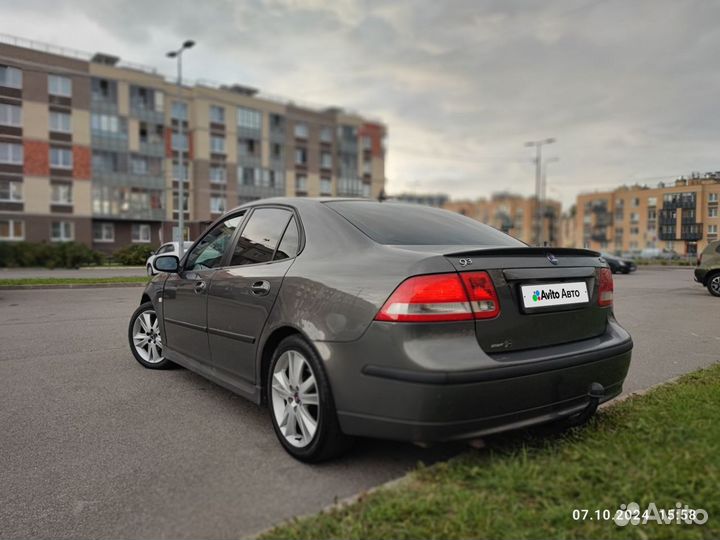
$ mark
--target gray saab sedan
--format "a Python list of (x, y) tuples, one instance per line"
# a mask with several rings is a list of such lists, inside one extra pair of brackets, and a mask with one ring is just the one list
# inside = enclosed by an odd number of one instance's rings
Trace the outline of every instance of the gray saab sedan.
[(226, 213), (199, 238), (181, 260), (172, 255), (159, 255), (153, 262), (160, 274), (148, 285), (129, 325), (129, 342), (135, 358), (146, 368), (163, 369), (179, 364), (259, 404), (266, 403), (279, 441), (294, 458), (312, 463), (342, 454), (357, 435), (423, 443), (465, 439), (546, 422), (580, 423), (593, 414), (598, 404), (619, 395), (630, 364), (632, 340), (613, 315), (613, 279), (607, 263), (595, 251), (531, 247), (505, 234), (462, 215), (428, 207), (364, 200), (281, 198), (253, 202)]

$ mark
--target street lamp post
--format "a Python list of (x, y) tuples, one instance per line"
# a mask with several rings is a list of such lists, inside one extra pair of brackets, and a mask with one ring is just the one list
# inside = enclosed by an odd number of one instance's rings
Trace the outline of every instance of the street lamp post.
[(536, 206), (535, 241), (536, 245), (540, 245), (542, 228), (541, 223), (541, 204), (540, 200), (542, 195), (542, 146), (556, 142), (556, 139), (552, 138), (548, 138), (540, 140), (525, 142), (525, 147), (536, 147), (536, 153), (535, 163), (536, 167), (535, 187), (536, 199)]
[[(184, 163), (184, 149), (182, 140), (183, 136), (183, 119), (178, 117), (178, 139), (179, 143), (178, 154), (179, 160), (178, 169), (179, 173), (178, 184), (178, 219), (179, 239), (178, 252), (179, 258), (182, 258), (184, 253), (184, 230), (185, 226), (184, 215), (184, 208), (185, 202), (184, 191), (185, 183), (184, 178), (185, 174)], [(191, 40), (186, 40), (178, 50), (168, 52), (166, 55), (169, 58), (177, 58), (177, 96), (179, 104), (182, 96), (182, 54), (185, 50), (193, 47), (196, 43)]]
[[(542, 218), (540, 228), (541, 226), (542, 235), (540, 239), (540, 244), (544, 243), (544, 230), (543, 223), (545, 216), (546, 209), (547, 191), (547, 168), (550, 163), (559, 161), (559, 157), (551, 157), (546, 159), (543, 167), (541, 183), (541, 214)], [(548, 234), (550, 231), (550, 221), (548, 221)]]

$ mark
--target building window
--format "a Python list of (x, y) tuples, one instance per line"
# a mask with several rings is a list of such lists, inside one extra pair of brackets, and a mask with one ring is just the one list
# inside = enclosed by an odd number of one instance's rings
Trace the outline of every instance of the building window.
[(298, 165), (306, 165), (307, 163), (307, 150), (304, 148), (296, 148), (295, 151), (295, 163)]
[(321, 177), (320, 182), (320, 196), (328, 196), (332, 195), (332, 182), (331, 178)]
[(708, 208), (708, 217), (713, 218), (718, 217), (718, 207), (712, 207)]
[(0, 163), (9, 164), (23, 164), (23, 148), (22, 144), (0, 142)]
[(188, 151), (188, 137), (186, 133), (181, 134), (177, 132), (172, 132), (172, 149), (176, 151)]
[(295, 186), (296, 192), (301, 193), (307, 193), (307, 176), (301, 174), (296, 176), (295, 181)]
[(657, 198), (655, 197), (649, 197), (648, 199), (648, 203), (647, 203), (649, 207), (655, 207), (657, 204)]
[(21, 106), (0, 103), (0, 125), (17, 127), (21, 127)]
[(186, 102), (173, 101), (171, 111), (171, 115), (173, 119), (186, 121), (188, 117), (188, 106)]
[(189, 165), (185, 161), (181, 171), (180, 162), (173, 162), (173, 180), (179, 181), (181, 177), (183, 181), (189, 181)]
[(225, 197), (218, 197), (214, 196), (210, 198), (210, 213), (221, 214), (225, 212)]
[(71, 115), (68, 113), (51, 111), (49, 116), (50, 126), (50, 131), (54, 132), (71, 133)]
[(211, 152), (225, 154), (225, 136), (218, 136), (214, 135), (210, 137), (211, 148)]
[(260, 168), (244, 167), (239, 167), (239, 175), (242, 179), (242, 185), (249, 186), (257, 186), (261, 185), (261, 181), (262, 171)]
[(74, 223), (69, 221), (61, 221), (57, 222), (53, 222), (51, 225), (51, 241), (57, 241), (61, 242), (72, 241), (74, 238)]
[(133, 156), (130, 161), (130, 166), (132, 174), (139, 175), (143, 176), (148, 174), (148, 162), (145, 158)]
[(70, 205), (73, 203), (72, 192), (72, 184), (63, 182), (63, 183), (58, 182), (51, 184), (51, 200), (53, 204), (59, 204)]
[(48, 93), (55, 96), (68, 97), (72, 97), (72, 80), (68, 77), (53, 75), (48, 75)]
[(223, 166), (214, 165), (210, 167), (210, 181), (214, 183), (226, 183), (226, 168), (227, 167)]
[(8, 66), (0, 65), (0, 86), (21, 89), (22, 87), (22, 71), (16, 68)]
[(648, 220), (653, 220), (657, 219), (657, 211), (654, 209), (649, 209), (648, 212)]
[(259, 154), (259, 141), (253, 139), (249, 139), (243, 138), (238, 140), (238, 154), (243, 157), (250, 156), (255, 156)]
[(72, 150), (68, 148), (62, 148), (50, 147), (50, 165), (52, 168), (67, 169), (72, 169), (73, 163), (72, 154)]
[(24, 228), (24, 221), (15, 219), (2, 219), (0, 222), (0, 240), (9, 241), (20, 241), (24, 240), (25, 233)]
[(225, 124), (225, 108), (220, 106), (214, 105), (210, 105), (210, 120), (212, 123)]
[(329, 152), (321, 152), (321, 168), (327, 169), (331, 169), (332, 167), (332, 154)]
[(114, 224), (110, 223), (95, 222), (93, 225), (93, 240), (96, 242), (114, 242)]
[(301, 123), (296, 123), (294, 126), (294, 134), (295, 138), (304, 139), (308, 139), (308, 128), (307, 124)]
[(96, 132), (119, 133), (121, 132), (120, 125), (120, 121), (117, 116), (93, 113), (91, 117), (91, 129)]
[(631, 223), (638, 223), (639, 221), (639, 214), (635, 212), (632, 212), (630, 215), (630, 219)]
[(327, 143), (331, 143), (333, 140), (333, 131), (331, 127), (323, 127), (320, 132), (320, 140), (323, 142)]
[(363, 183), (362, 186), (362, 194), (361, 192), (362, 197), (364, 197), (369, 198), (370, 196), (371, 191), (370, 187), (371, 188), (370, 184), (367, 184)]
[(256, 130), (260, 130), (262, 125), (262, 117), (261, 112), (241, 107), (238, 107), (237, 112), (237, 126), (240, 127)]
[(709, 193), (708, 200), (708, 202), (718, 202), (718, 193)]
[(283, 153), (282, 149), (282, 145), (278, 143), (273, 143), (271, 147), (271, 157), (276, 160), (278, 160), (282, 159)]
[(151, 239), (151, 228), (149, 224), (132, 224), (131, 233), (131, 239), (133, 243), (150, 243)]
[(370, 160), (364, 160), (363, 162), (362, 171), (364, 175), (371, 175), (372, 169), (372, 164)]
[(638, 235), (639, 233), (639, 228), (637, 227), (630, 227), (630, 229), (629, 230), (631, 235)]
[(717, 234), (718, 230), (718, 225), (714, 224), (709, 224), (707, 227), (707, 233), (710, 234)]
[(370, 136), (363, 136), (361, 139), (362, 149), (365, 150), (371, 150), (372, 148), (372, 140)]
[(22, 202), (22, 182), (9, 180), (0, 180), (0, 201), (7, 202)]
[(632, 198), (632, 206), (638, 208), (640, 204), (640, 199), (636, 197), (634, 198)]

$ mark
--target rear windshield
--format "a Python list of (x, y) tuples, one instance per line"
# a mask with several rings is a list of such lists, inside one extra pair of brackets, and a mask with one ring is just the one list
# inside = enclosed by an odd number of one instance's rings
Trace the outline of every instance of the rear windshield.
[(448, 211), (411, 204), (357, 201), (336, 201), (325, 203), (377, 243), (392, 245), (458, 245), (503, 246), (519, 247), (525, 244), (499, 231), (470, 218)]

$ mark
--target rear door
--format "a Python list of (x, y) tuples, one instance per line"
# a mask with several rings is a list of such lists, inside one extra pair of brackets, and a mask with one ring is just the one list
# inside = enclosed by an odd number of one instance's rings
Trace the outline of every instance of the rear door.
[(252, 384), (256, 383), (255, 353), (260, 335), (278, 294), (283, 279), (297, 254), (300, 241), (300, 231), (297, 218), (292, 209), (284, 207), (258, 207), (253, 210), (241, 232), (236, 236), (227, 267), (220, 269), (214, 274), (208, 296), (208, 330), (213, 366), (226, 374)]
[(165, 347), (197, 361), (207, 363), (210, 357), (207, 330), (207, 294), (212, 276), (221, 265), (227, 250), (235, 233), (243, 218), (243, 213), (226, 218), (211, 229), (206, 234), (185, 257), (178, 273), (169, 275), (165, 282), (163, 294), (163, 311), (165, 334)]
[(476, 333), (480, 346), (488, 353), (537, 348), (594, 337), (605, 333), (607, 322), (607, 308), (598, 305), (598, 268), (602, 266), (600, 259), (594, 252), (582, 250), (535, 248), (488, 249), (448, 255), (448, 259), (459, 272), (486, 270), (490, 275), (496, 289), (500, 306), (500, 313), (495, 319), (476, 320)]

